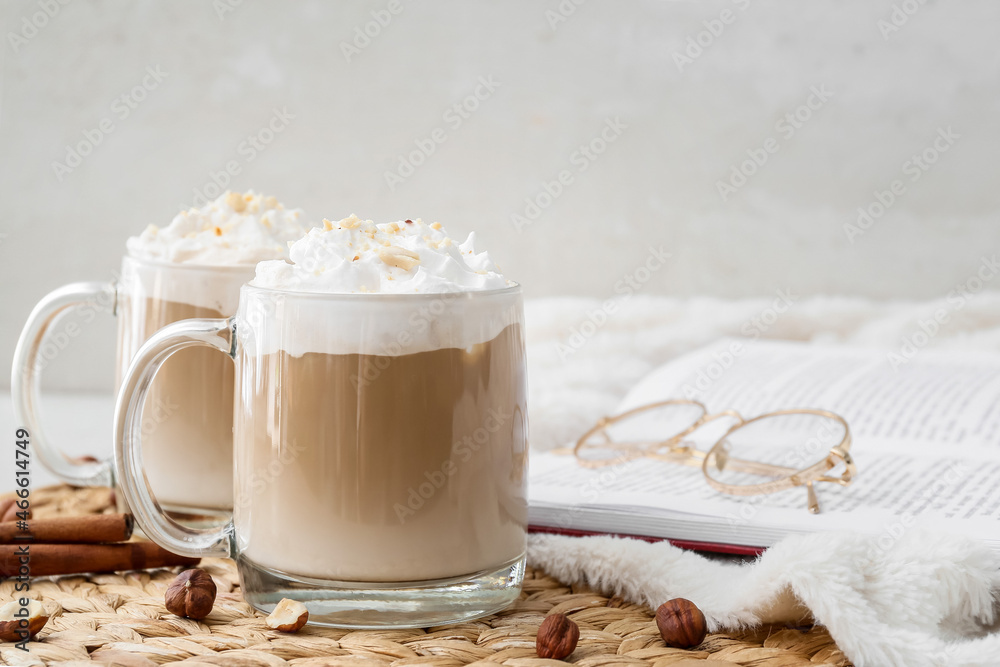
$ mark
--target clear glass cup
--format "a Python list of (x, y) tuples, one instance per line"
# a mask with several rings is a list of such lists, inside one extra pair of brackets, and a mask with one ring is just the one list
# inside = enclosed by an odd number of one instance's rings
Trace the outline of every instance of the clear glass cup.
[[(125, 255), (118, 278), (110, 283), (90, 282), (69, 284), (50, 293), (36, 305), (23, 329), (14, 356), (11, 384), (16, 421), (29, 431), (38, 460), (61, 481), (77, 486), (115, 486), (114, 465), (110, 458), (95, 462), (69, 459), (45, 433), (39, 411), (41, 373), (51, 358), (61, 350), (60, 337), (66, 335), (58, 321), (73, 308), (89, 309), (83, 320), (92, 321), (98, 311), (112, 312), (117, 318), (116, 381), (118, 385), (135, 353), (152, 334), (166, 324), (195, 317), (224, 317), (236, 313), (241, 285), (253, 278), (254, 266), (207, 266), (153, 262)], [(228, 517), (232, 507), (232, 406), (233, 366), (208, 350), (187, 350), (167, 363), (148, 391), (143, 425), (147, 473), (158, 500), (182, 519), (195, 522)], [(196, 456), (202, 463), (196, 468), (185, 463)]]
[[(310, 610), (310, 623), (353, 628), (418, 627), (462, 621), (495, 612), (517, 599), (523, 575), (527, 520), (526, 484), (527, 456), (526, 390), (521, 287), (491, 291), (401, 295), (334, 295), (280, 291), (244, 285), (237, 315), (229, 319), (195, 319), (166, 326), (143, 346), (123, 381), (116, 417), (116, 459), (121, 488), (145, 534), (165, 548), (184, 555), (236, 558), (246, 601), (267, 613), (284, 597), (301, 600)], [(201, 347), (215, 348), (235, 360), (234, 509), (232, 522), (213, 530), (193, 530), (164, 516), (144, 478), (149, 465), (141, 426), (151, 384), (159, 367), (173, 354)]]

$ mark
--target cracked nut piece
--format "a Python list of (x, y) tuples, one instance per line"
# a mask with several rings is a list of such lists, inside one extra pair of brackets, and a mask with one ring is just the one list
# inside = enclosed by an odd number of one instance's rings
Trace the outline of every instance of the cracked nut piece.
[(381, 260), (388, 265), (400, 268), (407, 271), (420, 264), (419, 255), (415, 252), (396, 246), (389, 246), (378, 251), (378, 255)]
[(539, 628), (536, 639), (536, 653), (541, 658), (561, 660), (570, 655), (576, 648), (580, 634), (578, 625), (563, 614), (548, 615)]
[(181, 572), (170, 585), (165, 594), (164, 600), (167, 610), (179, 616), (195, 619), (205, 618), (212, 611), (217, 591), (217, 587), (211, 576), (203, 570), (195, 568)]
[(295, 632), (302, 628), (308, 620), (309, 612), (305, 605), (301, 602), (287, 598), (283, 598), (265, 620), (267, 627), (283, 632)]
[(702, 611), (691, 601), (681, 598), (677, 598), (666, 602), (657, 609), (655, 617), (657, 626), (664, 641), (668, 647), (684, 649), (692, 648), (702, 643), (707, 633), (706, 619)]
[(7, 642), (19, 642), (35, 637), (45, 625), (49, 617), (45, 614), (44, 609), (40, 602), (29, 599), (26, 607), (21, 605), (19, 600), (14, 600), (0, 607), (0, 641)]
[(246, 201), (241, 193), (229, 191), (226, 195), (225, 201), (235, 212), (240, 213), (246, 209)]

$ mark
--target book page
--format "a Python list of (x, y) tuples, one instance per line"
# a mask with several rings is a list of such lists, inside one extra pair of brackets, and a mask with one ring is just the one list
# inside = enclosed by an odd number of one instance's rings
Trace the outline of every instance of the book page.
[[(690, 398), (703, 402), (711, 413), (734, 408), (746, 419), (771, 410), (799, 407), (827, 409), (843, 416), (850, 425), (858, 474), (850, 486), (821, 483), (816, 488), (823, 512), (815, 516), (806, 511), (806, 490), (798, 488), (767, 495), (735, 498), (710, 488), (700, 468), (644, 458), (593, 470), (578, 466), (572, 454), (533, 455), (530, 494), (532, 507), (548, 507), (547, 518), (559, 520), (569, 527), (588, 530), (579, 508), (627, 508), (631, 514), (659, 514), (722, 526), (711, 539), (747, 532), (761, 536), (759, 546), (767, 546), (784, 533), (848, 528), (881, 533), (900, 523), (946, 528), (1000, 542), (1000, 354), (923, 351), (911, 361), (894, 368), (883, 352), (853, 348), (819, 347), (806, 344), (727, 340), (661, 367), (639, 383), (622, 402), (619, 412), (668, 398)], [(699, 448), (708, 449), (735, 421), (720, 420), (689, 437)]]
[(689, 398), (703, 402), (711, 412), (736, 408), (746, 419), (776, 409), (802, 407), (827, 409), (846, 418), (856, 439), (872, 445), (874, 440), (880, 452), (894, 445), (907, 451), (917, 448), (938, 448), (938, 454), (1000, 452), (1000, 353), (923, 350), (908, 362), (893, 367), (884, 351), (768, 341), (744, 341), (728, 339), (659, 368), (638, 383), (624, 399), (618, 411), (669, 398)]

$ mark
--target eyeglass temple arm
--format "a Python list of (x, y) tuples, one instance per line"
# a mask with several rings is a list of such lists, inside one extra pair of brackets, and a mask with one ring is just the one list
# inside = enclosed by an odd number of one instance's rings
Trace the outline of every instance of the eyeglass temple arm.
[[(831, 456), (844, 462), (847, 467), (840, 477), (821, 476), (806, 484), (809, 494), (809, 508), (812, 513), (819, 513), (819, 505), (813, 485), (816, 482), (836, 483), (845, 487), (851, 483), (855, 470), (855, 464), (848, 453), (836, 447), (831, 452)], [(724, 466), (736, 471), (765, 475), (781, 475), (790, 476), (796, 473), (796, 469), (735, 458), (728, 458)], [(683, 447), (674, 447), (671, 453), (660, 455), (646, 455), (652, 458), (677, 462), (685, 465), (699, 466), (708, 453), (687, 446)], [(607, 444), (610, 448), (635, 451), (652, 446), (661, 446), (678, 438), (673, 438), (660, 442), (620, 442)], [(682, 461), (677, 461), (681, 457), (685, 457)]]
[[(845, 486), (850, 484), (856, 471), (856, 465), (848, 451), (841, 446), (831, 448), (831, 454), (829, 458), (838, 459), (845, 464), (845, 469), (840, 477), (823, 476), (807, 483), (807, 500), (809, 512), (813, 514), (817, 514), (821, 511), (817, 496), (814, 487), (814, 482), (828, 482), (835, 483)], [(831, 462), (831, 467), (836, 465), (836, 462)]]
[[(837, 460), (845, 464), (845, 471), (839, 477), (821, 476), (813, 480), (809, 484), (820, 481), (834, 483), (846, 486), (850, 484), (856, 472), (856, 466), (850, 454), (841, 445), (831, 449), (828, 459), (830, 468), (837, 466)], [(734, 458), (729, 458), (724, 465), (738, 464), (734, 469), (742, 472), (763, 473), (794, 475), (797, 470), (780, 466)], [(706, 455), (696, 449), (688, 453), (698, 458), (704, 458)]]
[[(725, 466), (737, 471), (759, 474), (772, 474), (790, 475), (795, 473), (796, 469), (735, 458), (727, 458)], [(709, 454), (690, 446), (675, 447), (665, 454), (645, 454), (650, 458), (681, 463), (687, 465), (699, 465)], [(617, 442), (602, 444), (602, 447), (631, 451), (642, 451), (655, 446), (664, 446), (673, 441), (677, 441), (676, 437), (665, 441), (649, 442)], [(678, 461), (683, 456), (684, 460)]]
[(814, 482), (809, 482), (807, 485), (807, 503), (808, 511), (812, 514), (819, 514), (821, 510), (814, 486)]

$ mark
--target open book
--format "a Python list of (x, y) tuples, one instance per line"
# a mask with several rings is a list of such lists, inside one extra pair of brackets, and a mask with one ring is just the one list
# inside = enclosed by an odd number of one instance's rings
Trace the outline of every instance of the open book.
[[(818, 346), (796, 343), (728, 339), (670, 362), (651, 373), (629, 392), (617, 412), (669, 398), (687, 398), (703, 402), (711, 413), (735, 408), (745, 419), (782, 408), (822, 408), (845, 417), (853, 435), (852, 453), (858, 469), (852, 485), (816, 484), (822, 513), (809, 514), (803, 487), (766, 495), (737, 498), (710, 488), (701, 469), (642, 457), (597, 470), (580, 467), (570, 450), (533, 454), (530, 466), (529, 515), (533, 530), (575, 533), (605, 533), (667, 539), (692, 548), (751, 553), (793, 533), (846, 529), (875, 534), (888, 546), (914, 525), (972, 535), (1000, 550), (1000, 353), (923, 350), (907, 357), (869, 349)], [(707, 450), (711, 442), (697, 443)]]

